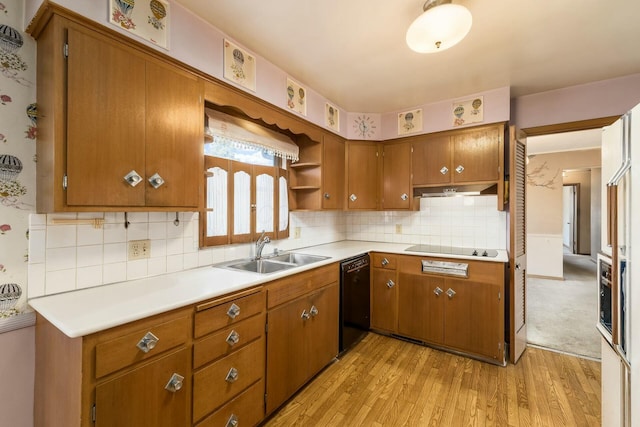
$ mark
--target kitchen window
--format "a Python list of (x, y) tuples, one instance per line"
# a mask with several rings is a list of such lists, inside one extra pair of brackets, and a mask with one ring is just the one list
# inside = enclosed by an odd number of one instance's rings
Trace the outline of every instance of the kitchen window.
[(206, 127), (210, 142), (205, 145), (205, 204), (206, 210), (201, 217), (201, 246), (212, 246), (255, 241), (262, 232), (273, 239), (287, 238), (289, 234), (289, 213), (287, 160), (297, 158), (297, 145), (283, 135), (249, 122), (222, 114), (213, 110), (207, 109)]

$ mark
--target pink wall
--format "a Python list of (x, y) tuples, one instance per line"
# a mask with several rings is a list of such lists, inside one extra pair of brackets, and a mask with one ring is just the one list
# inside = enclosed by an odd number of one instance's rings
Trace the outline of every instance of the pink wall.
[(4, 427), (33, 427), (33, 416), (35, 349), (35, 327), (32, 326), (0, 334), (0, 370), (2, 374), (2, 384), (0, 388), (0, 402), (2, 402), (0, 425)]
[(580, 85), (519, 97), (512, 100), (512, 118), (516, 125), (522, 129), (539, 126), (570, 122), (611, 116), (622, 115), (640, 102), (640, 73), (622, 77)]

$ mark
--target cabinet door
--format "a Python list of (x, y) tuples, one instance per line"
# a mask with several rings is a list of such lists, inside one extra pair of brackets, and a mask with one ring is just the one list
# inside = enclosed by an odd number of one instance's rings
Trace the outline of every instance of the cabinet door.
[(306, 350), (309, 364), (308, 378), (314, 375), (327, 365), (338, 353), (339, 329), (339, 288), (338, 283), (335, 283), (308, 297), (310, 317), (305, 324), (305, 339), (308, 345)]
[(500, 158), (501, 152), (500, 148), (502, 138), (501, 127), (495, 126), (491, 127), (475, 130), (454, 135), (451, 138), (453, 146), (453, 178), (456, 183), (474, 182), (483, 181), (498, 181), (500, 178)]
[(322, 209), (342, 209), (344, 205), (345, 159), (345, 144), (343, 140), (333, 135), (324, 135), (323, 149), (322, 170)]
[(443, 318), (446, 295), (444, 293), (445, 287), (443, 278), (400, 273), (398, 289), (398, 333), (405, 336), (438, 344), (443, 343), (444, 325)]
[(385, 145), (383, 152), (383, 186), (382, 209), (409, 209), (411, 204), (411, 143)]
[[(203, 83), (194, 76), (174, 68), (148, 61), (146, 67), (146, 177), (145, 181), (147, 206), (198, 207), (203, 166), (203, 127), (204, 107), (201, 101), (203, 94)], [(148, 180), (157, 173), (165, 183), (155, 188)]]
[(444, 319), (445, 329), (444, 344), (449, 347), (495, 359), (502, 360), (504, 323), (500, 286), (456, 279), (447, 279), (445, 283), (447, 296)]
[(348, 187), (347, 196), (347, 205), (348, 209), (359, 209), (372, 210), (377, 209), (378, 167), (378, 144), (370, 142), (354, 142), (350, 141), (347, 146), (347, 173)]
[(373, 277), (372, 281), (371, 304), (371, 327), (392, 332), (396, 332), (397, 328), (397, 281), (396, 272), (392, 271), (374, 268), (372, 271)]
[(307, 380), (307, 362), (305, 352), (305, 320), (301, 316), (304, 311), (308, 313), (309, 307), (307, 297), (303, 297), (269, 311), (267, 318), (268, 329), (267, 338), (267, 356), (266, 413), (270, 413), (278, 407), (298, 389)]
[(145, 202), (145, 182), (131, 187), (123, 178), (131, 171), (136, 171), (144, 180), (145, 170), (145, 60), (103, 39), (86, 34), (73, 28), (68, 29), (69, 50), (67, 76), (67, 168), (68, 185), (66, 194), (68, 206), (142, 206)]
[[(176, 352), (133, 370), (123, 375), (96, 386), (95, 398), (96, 410), (96, 427), (111, 427), (116, 426), (129, 427), (170, 427), (190, 425), (190, 352), (187, 348)], [(182, 387), (174, 392), (165, 389), (174, 372), (184, 377)]]
[(436, 136), (413, 144), (412, 163), (413, 185), (422, 185), (447, 184), (451, 182), (452, 177), (450, 136)]

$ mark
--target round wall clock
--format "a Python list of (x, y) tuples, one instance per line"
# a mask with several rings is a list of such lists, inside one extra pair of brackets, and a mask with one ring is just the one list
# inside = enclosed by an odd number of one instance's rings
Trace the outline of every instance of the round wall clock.
[(376, 126), (374, 120), (370, 117), (365, 115), (359, 116), (354, 119), (353, 127), (356, 132), (359, 136), (363, 138), (367, 138), (372, 137), (375, 133)]

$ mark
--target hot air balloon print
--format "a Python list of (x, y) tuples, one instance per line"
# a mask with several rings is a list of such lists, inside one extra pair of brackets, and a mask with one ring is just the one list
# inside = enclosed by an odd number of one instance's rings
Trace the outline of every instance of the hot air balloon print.
[(19, 49), (24, 44), (23, 38), (19, 31), (7, 25), (2, 24), (0, 27), (0, 49), (7, 53), (13, 53)]
[(18, 174), (22, 171), (23, 167), (22, 163), (19, 158), (12, 155), (4, 154), (0, 156), (0, 179), (12, 181), (16, 179)]
[(132, 13), (135, 6), (135, 0), (113, 0), (112, 16), (112, 20), (116, 23), (120, 24), (124, 28), (130, 30), (135, 28), (136, 26), (132, 19)]
[(164, 29), (164, 25), (163, 20), (166, 17), (167, 13), (166, 9), (162, 2), (158, 0), (151, 0), (149, 6), (153, 16), (148, 16), (148, 23), (153, 26), (156, 30), (160, 30)]

